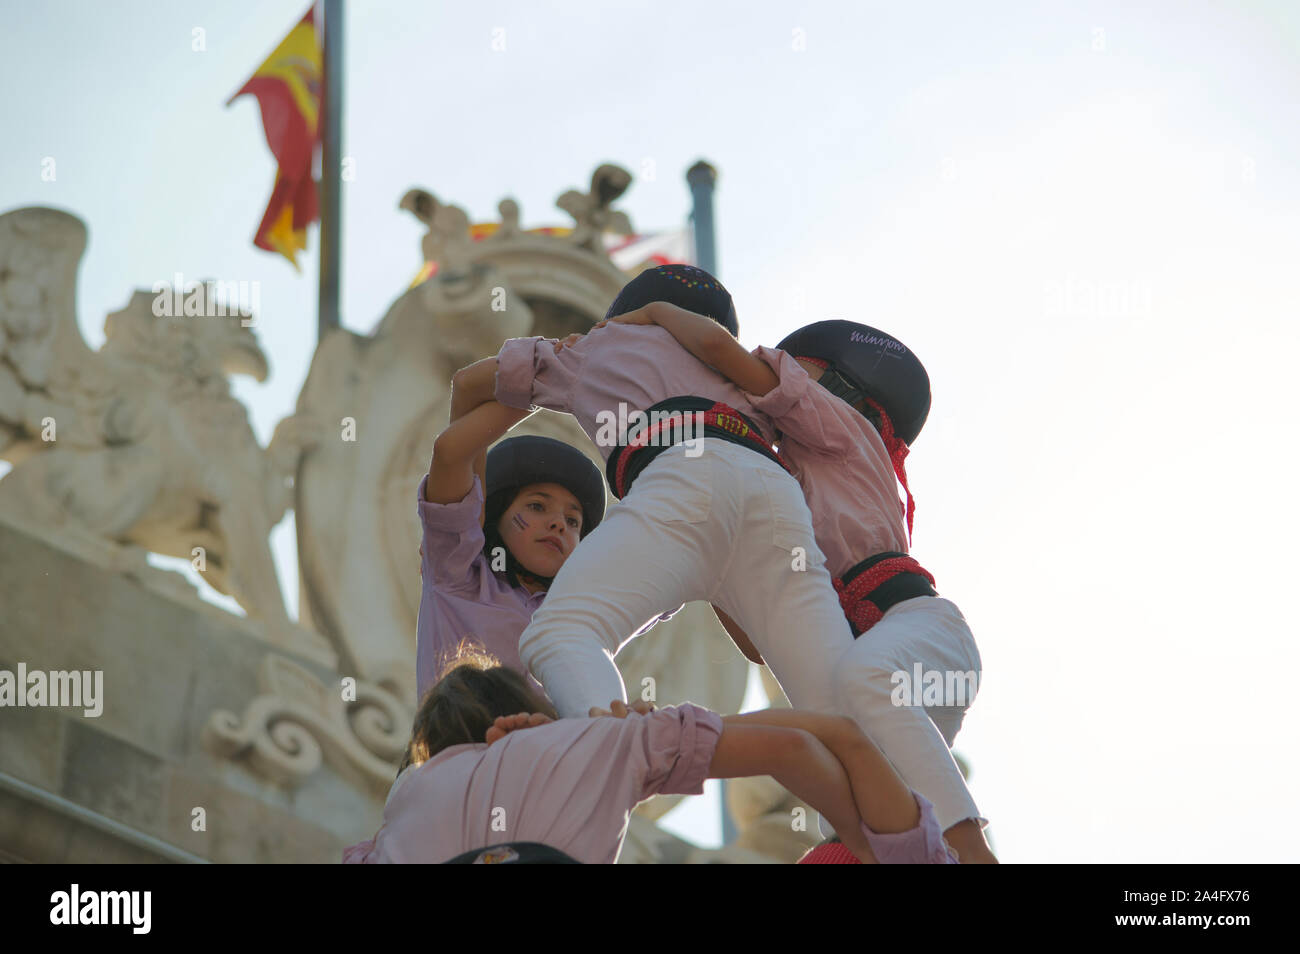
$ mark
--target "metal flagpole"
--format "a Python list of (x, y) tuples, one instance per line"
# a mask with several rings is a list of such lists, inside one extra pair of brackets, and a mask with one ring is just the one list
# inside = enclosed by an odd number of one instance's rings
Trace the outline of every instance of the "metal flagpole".
[[(692, 193), (692, 211), (691, 216), (693, 227), (695, 264), (717, 277), (716, 241), (713, 210), (713, 193), (717, 178), (716, 168), (700, 159), (686, 172), (686, 179)], [(732, 844), (739, 834), (727, 804), (728, 781), (722, 780), (720, 788), (721, 827), (723, 844)]]
[(343, 37), (344, 25), (342, 0), (324, 0), (323, 47), (323, 87), (320, 120), (322, 124), (322, 155), (320, 193), (320, 255), (318, 307), (318, 342), (332, 329), (339, 327), (339, 303), (341, 204), (340, 200), (342, 151), (341, 147), (343, 100)]
[(713, 206), (713, 192), (717, 177), (716, 169), (705, 161), (699, 160), (687, 170), (686, 178), (691, 190), (693, 202), (692, 219), (695, 244), (695, 264), (717, 277), (717, 269)]

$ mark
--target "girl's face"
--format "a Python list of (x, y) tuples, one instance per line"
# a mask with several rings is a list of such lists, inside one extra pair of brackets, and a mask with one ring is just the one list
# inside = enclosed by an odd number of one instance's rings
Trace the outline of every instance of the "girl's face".
[(579, 542), (583, 516), (580, 503), (570, 491), (555, 483), (528, 485), (522, 489), (500, 518), (498, 530), (505, 545), (511, 554), (528, 572), (538, 576), (553, 577)]

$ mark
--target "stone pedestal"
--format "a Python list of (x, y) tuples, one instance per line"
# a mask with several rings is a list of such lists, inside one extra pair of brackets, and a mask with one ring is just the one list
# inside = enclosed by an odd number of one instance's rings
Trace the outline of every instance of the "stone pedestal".
[(315, 770), (288, 782), (271, 780), (246, 764), (256, 755), (225, 757), (204, 744), (205, 730), (218, 712), (242, 715), (264, 690), (266, 667), (291, 667), (336, 690), (340, 676), (312, 659), (273, 648), (250, 622), (142, 579), (105, 570), (7, 523), (0, 523), (0, 670), (102, 671), (102, 714), (90, 718), (82, 708), (0, 706), (0, 858), (38, 862), (182, 861), (249, 862), (337, 862), (344, 846), (372, 835), (379, 825), (386, 788), (357, 778), (367, 773), (328, 756)]

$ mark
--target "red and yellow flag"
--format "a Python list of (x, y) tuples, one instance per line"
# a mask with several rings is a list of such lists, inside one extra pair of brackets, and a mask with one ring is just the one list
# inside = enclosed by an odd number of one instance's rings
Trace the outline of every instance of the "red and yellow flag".
[(321, 105), (323, 60), (313, 10), (309, 11), (228, 103), (246, 93), (258, 97), (267, 142), (278, 164), (273, 190), (265, 213), (254, 240), (256, 247), (281, 253), (297, 268), (296, 253), (306, 248), (306, 226), (318, 218), (317, 186), (312, 177), (313, 152), (320, 139), (319, 118)]

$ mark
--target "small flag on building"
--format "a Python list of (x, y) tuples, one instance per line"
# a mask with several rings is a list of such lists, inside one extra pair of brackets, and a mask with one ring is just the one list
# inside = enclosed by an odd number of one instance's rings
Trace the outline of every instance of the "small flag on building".
[(613, 263), (622, 270), (629, 273), (637, 273), (641, 270), (667, 264), (695, 264), (693, 230), (688, 227), (680, 229), (642, 235), (618, 236), (607, 236), (606, 249)]
[(259, 102), (267, 142), (278, 166), (272, 193), (254, 241), (257, 247), (282, 254), (297, 268), (296, 253), (306, 248), (306, 227), (318, 218), (317, 188), (312, 176), (313, 155), (320, 138), (319, 121), (322, 87), (322, 53), (313, 10), (308, 12), (227, 104), (243, 94), (253, 94)]

